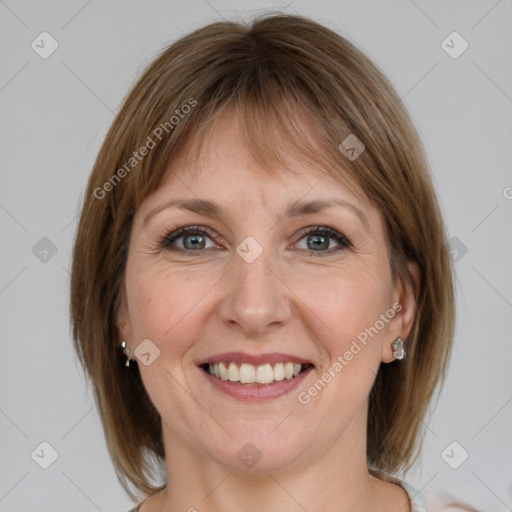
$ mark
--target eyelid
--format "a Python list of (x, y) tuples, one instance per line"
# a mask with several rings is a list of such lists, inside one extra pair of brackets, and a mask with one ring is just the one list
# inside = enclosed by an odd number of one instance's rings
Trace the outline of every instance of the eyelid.
[[(308, 235), (313, 235), (318, 233), (329, 236), (331, 238), (335, 239), (340, 246), (345, 249), (353, 247), (351, 240), (343, 233), (337, 229), (327, 225), (318, 225), (314, 226), (308, 226), (300, 230), (299, 234), (297, 236), (297, 240), (294, 245)], [(332, 254), (341, 248), (339, 247), (329, 248), (327, 251), (306, 251), (313, 254)]]
[(328, 225), (312, 225), (302, 228), (298, 232), (297, 236), (303, 237), (308, 234), (313, 233), (319, 232), (323, 233), (330, 234), (334, 237), (336, 236), (344, 238), (347, 242), (351, 242), (341, 231)]
[[(196, 233), (206, 235), (215, 242), (220, 238), (215, 232), (206, 226), (198, 225), (188, 225), (177, 228), (163, 237), (159, 245), (160, 249), (165, 249), (171, 251), (185, 253), (195, 253), (199, 254), (206, 251), (206, 249), (196, 251), (182, 248), (170, 248), (172, 243), (183, 236), (191, 235)], [(338, 230), (327, 225), (312, 225), (302, 228), (296, 236), (296, 240), (293, 245), (297, 244), (301, 240), (307, 235), (319, 233), (327, 235), (331, 238), (335, 239), (339, 246), (323, 251), (308, 251), (301, 249), (295, 249), (318, 255), (327, 254), (331, 254), (343, 248), (348, 248), (352, 247), (352, 243), (348, 237)]]
[[(203, 234), (203, 233), (216, 242), (217, 239), (220, 238), (214, 231), (209, 228), (205, 226), (195, 225), (187, 225), (176, 229), (164, 236), (160, 244), (161, 247), (168, 250), (171, 243), (180, 238), (187, 235), (196, 233)], [(193, 251), (185, 249), (179, 249), (178, 247), (177, 251), (182, 252), (201, 252), (199, 251)]]

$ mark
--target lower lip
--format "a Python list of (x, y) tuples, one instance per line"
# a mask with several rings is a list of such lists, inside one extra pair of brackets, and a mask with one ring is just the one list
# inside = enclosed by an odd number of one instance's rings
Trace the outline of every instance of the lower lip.
[(293, 391), (306, 377), (314, 368), (311, 366), (297, 376), (290, 379), (286, 379), (269, 384), (241, 384), (238, 382), (232, 382), (228, 380), (223, 380), (208, 373), (203, 368), (199, 368), (210, 383), (218, 390), (240, 401), (257, 401), (274, 399)]

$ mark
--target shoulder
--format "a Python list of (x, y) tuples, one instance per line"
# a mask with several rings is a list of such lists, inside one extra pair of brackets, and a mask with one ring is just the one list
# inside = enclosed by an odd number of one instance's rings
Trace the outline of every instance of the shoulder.
[(469, 511), (473, 512), (477, 512), (477, 509), (469, 507), (470, 506), (461, 503), (457, 504), (452, 501), (446, 499), (442, 499), (440, 496), (432, 494), (427, 494), (426, 496), (427, 512), (465, 512)]
[(407, 493), (410, 500), (412, 512), (478, 512), (478, 510), (455, 500), (435, 494), (423, 493), (402, 479), (397, 477), (380, 471), (372, 470), (372, 474), (380, 479), (400, 485)]

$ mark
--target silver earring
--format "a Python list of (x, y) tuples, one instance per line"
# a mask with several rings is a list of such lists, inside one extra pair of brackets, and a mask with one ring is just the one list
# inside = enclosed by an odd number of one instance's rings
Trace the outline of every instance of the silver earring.
[(403, 343), (404, 345), (404, 340), (400, 337), (398, 337), (392, 345), (393, 350), (394, 350), (393, 354), (396, 359), (400, 360), (404, 359), (406, 354), (404, 348)]
[(130, 366), (130, 362), (131, 360), (129, 356), (130, 351), (127, 347), (126, 341), (123, 341), (121, 344), (121, 349), (122, 347), (123, 351), (127, 357), (126, 363), (125, 366), (128, 367)]

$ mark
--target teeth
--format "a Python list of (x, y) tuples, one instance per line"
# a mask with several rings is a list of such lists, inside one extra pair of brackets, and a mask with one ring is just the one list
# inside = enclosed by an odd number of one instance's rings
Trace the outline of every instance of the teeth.
[(284, 367), (285, 375), (286, 379), (290, 379), (293, 377), (293, 373), (294, 367), (293, 363), (289, 362), (284, 365)]
[(274, 367), (274, 380), (279, 381), (283, 380), (285, 377), (284, 363), (276, 363)]
[(229, 364), (228, 373), (228, 380), (233, 381), (238, 381), (240, 380), (239, 375), (239, 368), (235, 363), (231, 363)]
[(291, 362), (271, 364), (265, 364), (257, 366), (245, 363), (239, 364), (232, 362), (226, 363), (222, 363), (208, 364), (207, 369), (208, 373), (224, 380), (228, 380), (232, 382), (239, 382), (243, 384), (259, 383), (260, 384), (269, 384), (275, 381), (280, 381), (298, 376), (302, 368), (301, 364)]
[(255, 371), (255, 367), (253, 365), (247, 364), (241, 364), (239, 374), (239, 381), (242, 383), (252, 383), (256, 381)]
[(268, 364), (257, 366), (256, 375), (256, 383), (267, 384), (273, 382), (274, 378), (274, 375), (272, 367), (270, 364)]
[[(227, 369), (224, 363), (220, 363), (217, 365), (213, 365), (214, 367), (214, 373), (215, 371), (215, 366), (218, 366), (219, 368), (220, 375), (222, 380), (228, 380), (228, 374)], [(208, 366), (211, 367), (211, 365)]]

